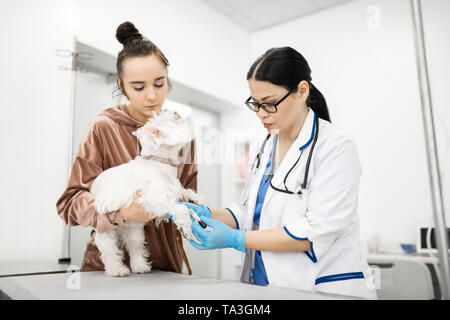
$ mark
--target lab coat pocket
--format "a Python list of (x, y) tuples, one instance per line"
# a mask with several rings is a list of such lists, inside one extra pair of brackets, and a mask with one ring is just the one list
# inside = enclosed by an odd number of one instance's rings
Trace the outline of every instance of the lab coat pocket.
[(330, 294), (334, 294), (343, 296), (356, 297), (370, 299), (373, 297), (370, 291), (367, 286), (366, 280), (362, 272), (347, 272), (349, 273), (334, 274), (317, 278), (315, 281), (315, 291)]
[(287, 225), (293, 223), (299, 219), (304, 217), (306, 215), (307, 201), (307, 195), (300, 196), (295, 194), (286, 194), (285, 197), (286, 204), (284, 210), (282, 220), (282, 225)]

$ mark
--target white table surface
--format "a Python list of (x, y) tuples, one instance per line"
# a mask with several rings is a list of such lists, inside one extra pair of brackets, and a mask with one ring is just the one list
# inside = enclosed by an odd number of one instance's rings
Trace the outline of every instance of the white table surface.
[[(225, 280), (207, 279), (196, 276), (155, 270), (148, 274), (132, 274), (127, 277), (107, 277), (103, 271), (93, 272), (82, 272), (30, 275), (0, 278), (0, 290), (10, 298), (15, 299), (71, 300), (84, 299), (114, 300), (118, 299), (149, 300), (319, 300), (356, 299), (351, 297), (323, 294), (271, 286), (266, 287), (247, 284), (232, 280)], [(69, 289), (76, 282), (75, 277), (79, 277), (79, 288)]]
[(398, 260), (409, 261), (413, 260), (420, 261), (427, 264), (439, 263), (439, 257), (435, 255), (430, 257), (429, 255), (425, 254), (405, 254), (401, 253), (397, 254), (385, 253), (372, 253), (367, 255), (367, 259), (371, 262), (375, 262), (380, 261), (380, 262), (389, 261), (396, 261)]
[(44, 260), (32, 260), (28, 261), (0, 261), (0, 277), (8, 277), (15, 276), (36, 274), (49, 273), (63, 273), (68, 269), (69, 265), (65, 264), (58, 264), (57, 262)]

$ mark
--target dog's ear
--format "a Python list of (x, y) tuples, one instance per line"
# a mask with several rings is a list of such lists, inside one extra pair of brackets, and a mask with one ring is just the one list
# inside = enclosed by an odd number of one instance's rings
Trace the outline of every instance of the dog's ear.
[(142, 145), (142, 144), (146, 144), (149, 142), (156, 143), (158, 146), (160, 143), (160, 138), (161, 134), (159, 130), (155, 129), (151, 129), (147, 127), (143, 126), (136, 130), (136, 131), (132, 132), (132, 135), (136, 136)]
[(151, 138), (161, 138), (162, 136), (162, 134), (160, 130), (156, 128), (148, 127), (144, 127), (144, 128)]
[(160, 146), (162, 142), (162, 138), (164, 138), (164, 134), (158, 129), (154, 127), (143, 127), (144, 130), (142, 131), (148, 141), (156, 146)]

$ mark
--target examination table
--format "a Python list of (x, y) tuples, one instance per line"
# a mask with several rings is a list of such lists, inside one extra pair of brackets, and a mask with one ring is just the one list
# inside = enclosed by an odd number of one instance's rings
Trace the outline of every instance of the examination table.
[(316, 293), (272, 286), (266, 287), (242, 283), (235, 280), (226, 280), (208, 279), (197, 276), (154, 270), (148, 274), (132, 274), (127, 277), (107, 277), (103, 271), (87, 272), (73, 272), (0, 277), (0, 299), (41, 299), (45, 300), (54, 299), (70, 300), (83, 299), (92, 299), (107, 300), (111, 299), (187, 300), (295, 300), (356, 299), (351, 297)]

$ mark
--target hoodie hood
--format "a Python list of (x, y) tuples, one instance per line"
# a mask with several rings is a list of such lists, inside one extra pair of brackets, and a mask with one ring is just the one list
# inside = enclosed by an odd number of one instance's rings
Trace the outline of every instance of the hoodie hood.
[(144, 125), (145, 124), (133, 118), (129, 113), (127, 107), (126, 109), (126, 104), (119, 104), (117, 105), (109, 108), (102, 111), (99, 115), (102, 115), (107, 117), (120, 124), (124, 125), (138, 128)]

